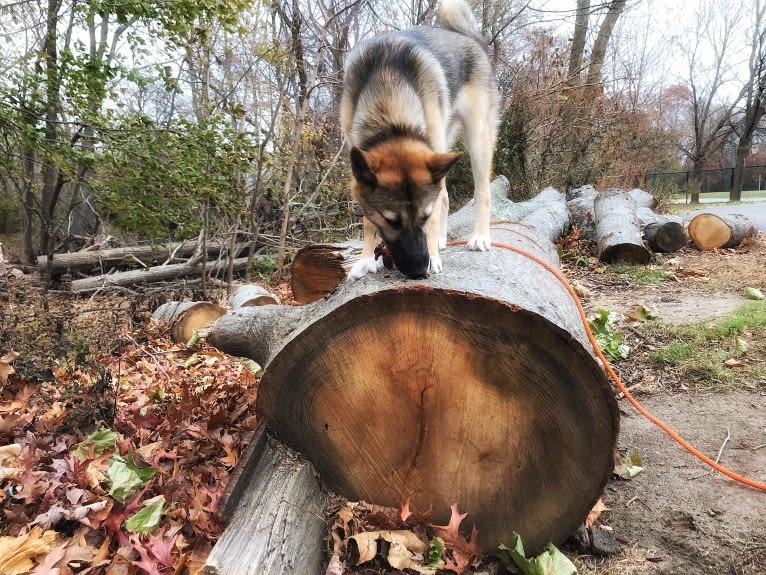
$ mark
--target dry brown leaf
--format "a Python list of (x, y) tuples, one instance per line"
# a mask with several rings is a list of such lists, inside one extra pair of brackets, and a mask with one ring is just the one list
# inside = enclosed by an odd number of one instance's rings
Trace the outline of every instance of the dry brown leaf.
[[(412, 532), (405, 530), (398, 530), (394, 531), (387, 530), (361, 533), (348, 538), (356, 542), (359, 552), (358, 565), (371, 560), (378, 554), (378, 541), (382, 539), (390, 543), (390, 547), (388, 560), (390, 565), (395, 568), (402, 569), (401, 563), (411, 559), (413, 553), (423, 554), (428, 546)], [(392, 559), (397, 564), (392, 563)]]
[(0, 537), (0, 572), (4, 575), (21, 575), (29, 572), (36, 566), (33, 560), (50, 552), (55, 543), (56, 532), (51, 530), (45, 531), (38, 527), (34, 527), (31, 531), (23, 535)]
[(344, 567), (337, 553), (333, 553), (329, 562), (328, 566), (326, 570), (325, 575), (344, 575)]
[(602, 512), (611, 510), (603, 503), (602, 499), (599, 499), (589, 513), (585, 521), (585, 526), (590, 527), (594, 525), (599, 518)]
[(23, 471), (23, 465), (21, 457), (21, 446), (17, 444), (8, 444), (10, 445), (0, 446), (0, 481), (7, 477), (17, 476), (19, 474)]
[(11, 365), (12, 362), (19, 357), (19, 353), (14, 351), (10, 351), (0, 358), (0, 383), (7, 383), (9, 376), (15, 372), (14, 368)]

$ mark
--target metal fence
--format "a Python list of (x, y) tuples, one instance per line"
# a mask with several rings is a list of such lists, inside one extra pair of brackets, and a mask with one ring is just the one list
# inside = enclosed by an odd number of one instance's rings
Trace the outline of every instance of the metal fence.
[[(659, 189), (672, 190), (676, 189), (682, 192), (690, 191), (689, 187), (692, 180), (692, 170), (673, 172), (664, 172), (654, 171), (635, 177), (636, 187), (655, 192)], [(729, 193), (733, 191), (734, 179), (734, 168), (723, 168), (719, 169), (708, 169), (700, 171), (700, 193)], [(746, 166), (744, 169), (742, 191), (760, 191), (766, 188), (766, 166)]]

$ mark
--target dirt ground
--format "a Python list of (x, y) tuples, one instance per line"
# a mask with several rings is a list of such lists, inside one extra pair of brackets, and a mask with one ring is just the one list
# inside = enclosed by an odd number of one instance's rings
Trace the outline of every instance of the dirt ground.
[[(664, 432), (635, 411), (623, 398), (619, 405), (622, 416), (619, 444), (621, 454), (637, 450), (646, 469), (630, 481), (612, 480), (602, 498), (611, 510), (602, 516), (621, 543), (621, 551), (611, 558), (580, 557), (577, 562), (581, 574), (765, 574), (766, 566), (766, 493), (740, 484), (714, 471), (683, 449)], [(603, 307), (623, 315), (640, 303), (654, 310), (662, 321), (674, 324), (694, 323), (724, 316), (747, 301), (742, 295), (744, 286), (766, 286), (766, 242), (762, 236), (754, 244), (731, 251), (699, 252), (689, 247), (670, 257), (661, 258), (654, 266), (674, 272), (671, 281), (649, 286), (630, 285), (591, 273), (571, 272), (592, 292), (585, 304), (588, 310)], [(634, 392), (640, 403), (713, 460), (721, 450), (720, 463), (749, 478), (766, 483), (766, 381), (753, 381), (745, 390), (697, 392), (668, 387)], [(766, 356), (756, 360), (766, 363)]]
[[(766, 574), (766, 493), (742, 485), (711, 470), (638, 413), (624, 399), (619, 401), (622, 415), (619, 448), (621, 455), (637, 449), (645, 469), (630, 481), (612, 479), (602, 497), (609, 510), (602, 515), (602, 521), (612, 529), (622, 549), (609, 558), (578, 554), (569, 544), (563, 548), (573, 558), (581, 574), (721, 574), (744, 575)], [(595, 263), (580, 267), (568, 263), (567, 274), (590, 292), (584, 303), (589, 312), (603, 307), (624, 316), (640, 303), (654, 310), (662, 322), (677, 324), (701, 322), (728, 314), (746, 301), (742, 290), (749, 286), (766, 291), (766, 240), (763, 236), (736, 250), (700, 252), (690, 247), (670, 256), (658, 257), (649, 268), (669, 272), (668, 278), (654, 285), (639, 285), (614, 273), (606, 273)], [(652, 384), (636, 389), (636, 399), (708, 456), (715, 458), (720, 449), (720, 463), (747, 477), (766, 483), (766, 380), (761, 379), (729, 391), (699, 390), (693, 385), (662, 385), (663, 373), (651, 373)], [(160, 302), (156, 293), (139, 300), (115, 294), (88, 299), (52, 294), (51, 309), (71, 308), (73, 319), (93, 341), (70, 341), (55, 335), (66, 332), (66, 320), (46, 320), (38, 308), (37, 288), (20, 290), (20, 280), (12, 278), (6, 265), (4, 278), (0, 273), (0, 310), (25, 321), (0, 327), (0, 348), (7, 346), (3, 338), (24, 328), (35, 332), (34, 348), (24, 349), (17, 367), (29, 373), (44, 372), (44, 357), (61, 353), (76, 353), (78, 346), (107, 353), (117, 333), (140, 324)], [(640, 353), (633, 360), (616, 366), (629, 385), (647, 378)], [(192, 297), (197, 293), (162, 294), (162, 299)], [(750, 360), (766, 363), (766, 356)]]

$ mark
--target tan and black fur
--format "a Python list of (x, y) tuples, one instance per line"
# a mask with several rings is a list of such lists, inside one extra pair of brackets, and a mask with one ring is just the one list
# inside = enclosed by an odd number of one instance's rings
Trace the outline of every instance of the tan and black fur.
[(381, 263), (374, 260), (374, 250), (378, 234), (385, 243), (398, 269), (409, 277), (418, 278), (443, 269), (438, 250), (446, 245), (448, 204), (445, 176), (462, 154), (448, 151), (461, 129), (474, 176), (476, 213), (474, 234), (469, 241), (469, 249), (485, 251), (490, 247), (490, 201), (489, 186), (497, 123), (497, 93), (485, 47), (469, 9), (463, 0), (442, 0), (439, 12), (440, 28), (420, 27), (378, 35), (356, 46), (346, 60), (341, 112), (341, 126), (351, 147), (350, 157), (352, 170), (351, 194), (364, 211), (364, 244), (362, 258), (351, 271), (352, 279), (380, 269)]

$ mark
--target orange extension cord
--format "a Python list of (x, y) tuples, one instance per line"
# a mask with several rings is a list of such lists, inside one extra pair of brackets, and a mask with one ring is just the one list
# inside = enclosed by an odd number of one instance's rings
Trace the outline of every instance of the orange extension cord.
[[(695, 448), (681, 437), (667, 424), (646, 410), (630, 393), (611, 366), (600, 349), (589, 326), (585, 311), (576, 293), (564, 276), (558, 270), (542, 259), (513, 245), (497, 242), (492, 242), (492, 246), (513, 251), (530, 259), (541, 265), (553, 275), (565, 288), (575, 303), (589, 340), (597, 356), (603, 364), (606, 371), (619, 390), (637, 411), (669, 435), (674, 440), (690, 453), (717, 471), (734, 480), (747, 486), (766, 492), (766, 484), (742, 476), (721, 465)], [(454, 240), (446, 245), (467, 245), (467, 240)]]

